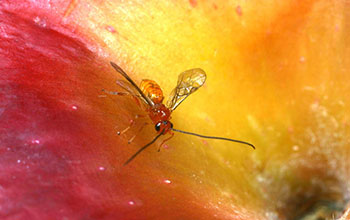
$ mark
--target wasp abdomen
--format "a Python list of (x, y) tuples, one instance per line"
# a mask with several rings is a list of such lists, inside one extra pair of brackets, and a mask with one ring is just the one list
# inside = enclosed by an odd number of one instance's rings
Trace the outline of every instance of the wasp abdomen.
[(141, 81), (140, 86), (141, 91), (155, 103), (155, 104), (162, 103), (163, 99), (164, 99), (163, 94), (163, 93), (160, 87), (156, 82), (152, 80), (145, 79)]

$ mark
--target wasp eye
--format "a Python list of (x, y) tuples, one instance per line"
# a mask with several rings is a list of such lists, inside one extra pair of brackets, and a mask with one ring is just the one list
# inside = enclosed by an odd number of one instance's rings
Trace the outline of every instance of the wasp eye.
[(161, 123), (162, 122), (158, 122), (155, 126), (156, 131), (160, 131)]

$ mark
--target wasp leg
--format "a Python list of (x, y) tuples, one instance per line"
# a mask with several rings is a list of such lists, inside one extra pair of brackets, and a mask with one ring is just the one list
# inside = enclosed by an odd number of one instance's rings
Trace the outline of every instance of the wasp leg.
[(140, 128), (135, 135), (134, 135), (129, 139), (128, 144), (129, 144), (134, 140), (138, 133), (140, 133), (145, 126), (149, 124), (146, 122), (140, 127)]
[(136, 114), (134, 118), (135, 119), (131, 119), (130, 122), (129, 126), (128, 126), (124, 129), (121, 131), (117, 131), (117, 135), (119, 135), (123, 134), (129, 130), (129, 129), (135, 125), (135, 121), (139, 118), (144, 117), (146, 116), (142, 115)]
[[(127, 96), (132, 96), (139, 107), (140, 105), (141, 107), (141, 104), (139, 100), (140, 98), (141, 97), (134, 94), (128, 92), (124, 92), (110, 91), (103, 89), (101, 91), (107, 94), (112, 95)], [(104, 95), (99, 95), (99, 97), (107, 97)], [(124, 89), (123, 86), (122, 88)]]
[(117, 131), (117, 135), (119, 135), (123, 134), (129, 130), (133, 125), (134, 124), (134, 120), (131, 120), (130, 125), (129, 123), (129, 127), (128, 125), (124, 130), (120, 131)]
[(172, 135), (168, 138), (164, 140), (163, 141), (159, 146), (158, 151), (159, 153), (163, 144), (171, 139), (174, 135), (174, 133), (173, 132), (169, 133)]
[(123, 96), (128, 95), (133, 95), (131, 94), (126, 92), (122, 92), (108, 91), (104, 89), (102, 89), (102, 91), (110, 95), (119, 95)]

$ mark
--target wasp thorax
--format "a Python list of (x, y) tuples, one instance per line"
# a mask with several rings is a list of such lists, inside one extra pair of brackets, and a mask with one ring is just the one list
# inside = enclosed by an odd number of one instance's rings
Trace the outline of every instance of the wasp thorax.
[(155, 104), (162, 103), (163, 99), (164, 99), (163, 94), (163, 93), (160, 87), (156, 82), (152, 80), (145, 79), (141, 81), (140, 86), (141, 91), (155, 103)]

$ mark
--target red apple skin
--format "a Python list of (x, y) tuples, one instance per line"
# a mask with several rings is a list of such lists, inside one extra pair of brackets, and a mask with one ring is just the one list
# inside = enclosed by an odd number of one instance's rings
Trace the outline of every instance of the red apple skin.
[[(0, 67), (1, 71), (0, 82), (0, 141), (1, 145), (0, 164), (1, 169), (0, 182), (1, 190), (0, 219), (208, 219), (217, 219), (206, 209), (202, 208), (198, 200), (189, 194), (185, 186), (180, 183), (163, 182), (167, 177), (163, 171), (135, 169), (136, 163), (122, 169), (122, 164), (137, 148), (137, 144), (141, 144), (155, 133), (152, 129), (143, 133), (132, 148), (128, 146), (125, 140), (116, 135), (115, 125), (125, 126), (134, 113), (127, 110), (135, 109), (133, 101), (129, 99), (113, 99), (104, 97), (101, 91), (105, 85), (114, 85), (113, 71), (106, 60), (99, 60), (79, 36), (69, 33), (64, 28), (50, 24), (56, 20), (47, 16), (45, 21), (35, 16), (30, 7), (24, 11), (2, 5), (0, 17), (1, 24), (0, 35)], [(109, 72), (110, 76), (104, 77), (103, 72)]]
[[(0, 47), (1, 51), (1, 121), (0, 125), (1, 133), (1, 178), (0, 182), (2, 190), (1, 209), (1, 219), (60, 219), (64, 218), (75, 219), (93, 216), (109, 216), (101, 211), (100, 204), (93, 202), (94, 196), (99, 197), (103, 194), (100, 190), (90, 187), (93, 183), (84, 172), (96, 158), (87, 155), (99, 142), (99, 137), (96, 126), (86, 120), (87, 111), (83, 104), (87, 101), (78, 98), (85, 89), (82, 86), (83, 81), (78, 79), (80, 73), (77, 69), (77, 63), (82, 64), (93, 58), (93, 54), (81, 43), (52, 29), (43, 27), (32, 20), (21, 16), (20, 14), (2, 10), (1, 14), (2, 28)], [(115, 217), (122, 216), (121, 212), (115, 212)], [(84, 136), (92, 133), (96, 135)], [(111, 174), (109, 170), (105, 175)]]
[[(223, 18), (246, 26), (242, 30), (235, 24), (225, 29), (226, 23), (214, 22), (214, 26), (223, 31), (210, 35), (200, 33), (200, 50), (193, 52), (192, 43), (181, 39), (171, 48), (150, 52), (151, 43), (145, 44), (145, 48), (129, 45), (142, 35), (132, 32), (133, 25), (116, 27), (107, 23), (118, 23), (114, 17), (107, 22), (83, 20), (91, 7), (98, 10), (106, 3), (95, 1), (18, 1), (2, 0), (0, 7), (0, 219), (268, 219), (268, 214), (277, 215), (269, 210), (278, 205), (278, 201), (280, 189), (302, 180), (307, 183), (316, 172), (307, 168), (314, 164), (321, 164), (324, 170), (329, 170), (327, 164), (308, 158), (308, 137), (304, 137), (306, 126), (320, 132), (320, 138), (329, 133), (331, 126), (323, 131), (315, 122), (318, 116), (310, 107), (315, 106), (316, 110), (321, 100), (341, 122), (342, 138), (347, 140), (348, 128), (348, 108), (332, 107), (330, 100), (341, 100), (346, 104), (348, 100), (348, 67), (348, 39), (341, 35), (345, 29), (337, 20), (325, 19), (316, 10), (319, 6), (325, 15), (332, 16), (327, 11), (328, 2), (306, 1), (280, 4), (276, 13), (262, 10), (265, 6), (258, 8), (233, 5), (232, 15)], [(211, 95), (219, 104), (207, 105), (205, 109), (210, 125), (210, 115), (216, 115), (215, 124), (224, 125), (226, 121), (236, 122), (234, 118), (245, 118), (246, 114), (255, 115), (250, 124), (243, 120), (232, 126), (238, 131), (250, 130), (259, 150), (252, 160), (248, 151), (228, 151), (218, 145), (209, 145), (203, 154), (189, 159), (201, 150), (193, 151), (187, 161), (181, 158), (190, 153), (186, 140), (197, 141), (193, 139), (176, 138), (168, 150), (157, 154), (154, 146), (146, 151), (127, 167), (121, 166), (138, 148), (154, 137), (155, 133), (152, 126), (140, 134), (132, 130), (127, 136), (117, 136), (116, 131), (126, 127), (135, 114), (142, 114), (133, 100), (126, 97), (106, 97), (101, 89), (116, 90), (115, 81), (118, 77), (108, 62), (113, 61), (131, 70), (131, 75), (138, 81), (141, 77), (141, 71), (161, 80), (167, 89), (169, 79), (176, 81), (177, 73), (184, 62), (189, 67), (201, 59), (207, 69), (219, 74), (208, 75), (211, 82), (202, 89), (204, 94)], [(115, 34), (119, 44), (111, 46), (104, 41), (104, 34), (96, 35), (101, 30), (92, 28), (96, 24)], [(225, 15), (231, 10), (223, 4), (208, 4), (212, 8), (203, 11), (211, 18), (217, 19), (223, 16), (211, 14), (214, 10)], [(185, 14), (191, 9), (202, 10), (203, 2), (190, 0), (180, 4)], [(329, 161), (334, 160), (342, 167), (348, 167), (348, 161), (331, 157), (347, 150), (349, 146), (340, 146), (337, 151), (327, 155)], [(214, 111), (220, 103), (224, 103), (229, 116), (224, 118)], [(291, 153), (290, 146), (294, 146), (293, 138), (301, 141), (299, 153)], [(287, 176), (293, 171), (290, 180), (275, 170), (285, 164)], [(192, 100), (191, 107), (198, 109), (195, 104), (205, 105), (207, 98), (200, 101)], [(268, 129), (271, 125), (283, 133), (279, 137)], [(132, 144), (128, 145), (127, 140), (135, 132), (138, 136)], [(209, 164), (197, 168), (204, 154)], [(182, 43), (191, 49), (179, 52), (177, 46)], [(257, 181), (254, 177), (262, 174), (267, 183)], [(349, 8), (338, 4), (334, 10), (338, 12)], [(197, 114), (198, 110), (183, 115), (185, 119)], [(156, 67), (151, 71), (142, 70), (151, 63)], [(226, 153), (233, 164), (222, 162)], [(296, 154), (303, 163), (290, 160)], [(275, 153), (281, 161), (273, 163)], [(310, 87), (314, 89), (310, 95), (305, 95)], [(288, 215), (281, 211), (278, 215), (282, 218)], [(223, 132), (219, 126), (211, 131)], [(282, 143), (271, 148), (270, 143)], [(140, 7), (143, 13), (142, 4), (136, 4), (135, 8)], [(241, 156), (246, 163), (237, 162)], [(166, 68), (163, 76), (159, 68)], [(340, 174), (341, 179), (346, 179), (346, 174)], [(187, 127), (193, 129), (196, 121)], [(199, 177), (203, 167), (205, 175)], [(195, 26), (203, 31), (205, 26)], [(187, 38), (186, 33), (177, 37)], [(121, 2), (113, 1), (113, 7)], [(272, 16), (265, 19), (265, 13)], [(328, 31), (324, 36), (322, 28)], [(201, 57), (190, 56), (199, 53)], [(119, 8), (122, 12), (127, 6)], [(329, 78), (334, 84), (328, 84)], [(324, 24), (319, 31), (319, 24)]]

